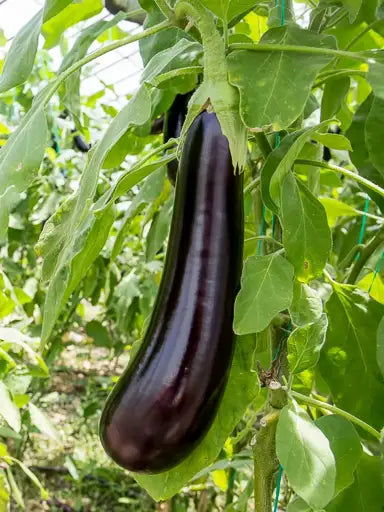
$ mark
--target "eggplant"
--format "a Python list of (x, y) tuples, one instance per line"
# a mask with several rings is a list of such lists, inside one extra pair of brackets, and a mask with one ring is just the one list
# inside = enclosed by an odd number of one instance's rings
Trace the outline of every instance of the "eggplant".
[[(171, 138), (179, 138), (188, 110), (188, 104), (193, 92), (190, 92), (186, 94), (178, 94), (175, 99), (170, 108), (165, 115), (164, 122), (164, 134), (163, 139), (164, 143), (168, 142)], [(178, 160), (176, 159), (167, 164), (167, 174), (170, 181), (175, 186), (178, 167)]]
[(227, 139), (222, 132), (215, 113), (202, 112), (193, 122), (187, 134), (181, 158), (175, 192), (175, 202), (164, 269), (150, 322), (138, 352), (108, 397), (100, 422), (100, 437), (105, 450), (113, 460), (126, 469), (138, 472), (157, 473), (175, 466), (191, 453), (207, 432), (214, 419), (227, 381), (232, 359), (235, 338), (232, 327), (235, 297), (239, 289), (242, 264), (243, 242), (243, 175), (235, 175)]

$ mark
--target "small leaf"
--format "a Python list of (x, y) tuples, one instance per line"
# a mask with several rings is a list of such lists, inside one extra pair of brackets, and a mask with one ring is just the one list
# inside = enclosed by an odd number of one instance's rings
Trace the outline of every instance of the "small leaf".
[(351, 142), (344, 136), (339, 134), (321, 133), (314, 133), (312, 136), (313, 139), (328, 147), (332, 149), (341, 150), (352, 151)]
[(234, 329), (237, 334), (248, 334), (262, 331), (267, 327), (276, 314), (290, 306), (292, 301), (293, 293), (293, 267), (288, 261), (278, 254), (273, 254), (265, 256), (252, 256), (247, 259), (245, 263), (241, 280), (241, 289), (236, 298), (235, 305)]
[(331, 449), (334, 455), (336, 464), (335, 496), (354, 482), (354, 472), (361, 458), (363, 451), (360, 439), (353, 425), (348, 421), (342, 417), (337, 415), (329, 415), (318, 418), (315, 423), (321, 430), (329, 440)]
[(357, 284), (359, 288), (368, 292), (371, 297), (379, 303), (384, 304), (384, 283), (380, 273), (370, 272), (363, 277)]
[(320, 356), (320, 351), (324, 344), (328, 323), (327, 317), (324, 313), (320, 319), (313, 323), (296, 329), (291, 333), (288, 339), (288, 359), (292, 374), (296, 374), (316, 366)]
[(306, 501), (312, 508), (317, 509), (325, 507), (333, 497), (336, 473), (335, 459), (330, 448), (329, 441), (319, 428), (313, 423), (307, 413), (294, 401), (292, 404), (283, 408), (280, 415), (276, 435), (276, 448), (278, 457), (286, 473), (290, 484), (296, 493)]
[(321, 317), (323, 311), (323, 307), (321, 298), (314, 289), (303, 283), (299, 283), (296, 279), (294, 283), (292, 304), (289, 309), (292, 321), (295, 325), (302, 326), (315, 322)]
[(381, 428), (384, 422), (384, 382), (379, 370), (377, 360), (377, 345), (376, 340), (378, 325), (384, 315), (384, 306), (370, 299), (367, 294), (352, 286), (333, 283), (333, 293), (326, 304), (326, 311), (328, 315), (329, 325), (326, 342), (322, 350), (319, 366), (323, 378), (329, 387), (335, 404), (339, 407), (360, 418), (376, 428)]
[(295, 269), (295, 277), (302, 282), (307, 282), (321, 275), (328, 259), (332, 243), (331, 234), (324, 208), (315, 196), (290, 172), (284, 180), (281, 193), (281, 219), (283, 230), (283, 242), (286, 252), (287, 259), (291, 262)]
[(12, 472), (10, 467), (7, 467), (7, 477), (10, 488), (12, 493), (12, 497), (20, 508), (25, 511), (25, 506), (22, 493), (15, 480)]
[(375, 95), (380, 99), (384, 100), (384, 62), (371, 58), (369, 64), (369, 70), (367, 76), (368, 81), (369, 81)]
[(112, 343), (107, 328), (100, 323), (100, 322), (96, 320), (92, 320), (86, 324), (85, 330), (88, 337), (93, 338), (93, 342), (95, 346), (100, 347), (107, 347), (105, 348), (111, 347)]
[(319, 200), (325, 209), (328, 221), (328, 225), (333, 228), (336, 224), (338, 217), (345, 216), (354, 216), (359, 215), (354, 208), (348, 204), (334, 198), (328, 197), (320, 197)]
[(321, 119), (324, 120), (329, 119), (336, 116), (340, 110), (350, 89), (350, 77), (340, 77), (342, 78), (337, 78), (326, 81), (324, 88), (322, 99), (321, 108)]
[(21, 421), (20, 412), (16, 405), (12, 401), (8, 390), (4, 383), (0, 380), (0, 414), (6, 421), (17, 433), (20, 432), (21, 426)]
[(29, 410), (31, 418), (32, 423), (39, 429), (41, 433), (52, 439), (58, 443), (61, 443), (61, 437), (59, 433), (54, 426), (50, 420), (43, 411), (32, 403), (29, 403)]

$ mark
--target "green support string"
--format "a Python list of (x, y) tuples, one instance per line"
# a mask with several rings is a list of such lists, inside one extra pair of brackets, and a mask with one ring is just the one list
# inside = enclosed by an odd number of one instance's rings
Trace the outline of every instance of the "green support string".
[[(366, 196), (364, 208), (364, 214), (362, 218), (361, 226), (359, 234), (358, 243), (359, 245), (362, 244), (364, 237), (366, 227), (367, 219), (367, 215), (369, 207), (370, 200), (369, 196)], [(356, 255), (355, 259), (356, 261), (358, 260), (360, 256), (360, 252), (359, 251)]]
[[(259, 232), (259, 236), (262, 236), (264, 231), (265, 219), (265, 212), (266, 208), (264, 204), (262, 210), (261, 223)], [(262, 241), (264, 240), (260, 239), (259, 238), (257, 250), (257, 255), (260, 255), (261, 253)]]
[[(275, 498), (273, 512), (278, 512), (278, 507), (281, 487), (281, 483), (283, 474), (283, 468), (281, 464), (280, 464), (278, 473)], [(285, 14), (286, 0), (281, 0), (281, 26), (285, 25)], [(279, 146), (280, 142), (280, 133), (277, 131), (275, 141), (275, 148)], [(273, 357), (274, 361), (276, 359), (280, 351), (282, 343), (280, 343)], [(275, 223), (275, 215), (273, 215), (272, 220), (272, 237), (274, 237)], [(292, 324), (291, 320), (288, 326), (288, 330), (291, 331), (292, 329)], [(276, 0), (276, 6), (280, 5), (279, 4), (279, 0)]]
[(273, 512), (277, 512), (278, 510), (279, 497), (280, 493), (282, 477), (283, 473), (283, 468), (280, 464), (279, 468), (277, 480), (276, 491), (276, 497), (275, 499)]

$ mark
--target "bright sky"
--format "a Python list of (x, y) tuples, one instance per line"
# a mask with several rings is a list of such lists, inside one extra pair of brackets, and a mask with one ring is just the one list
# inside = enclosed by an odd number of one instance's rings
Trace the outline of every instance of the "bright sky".
[[(104, 86), (97, 77), (100, 77), (103, 82), (108, 85), (114, 84), (117, 95), (125, 95), (131, 93), (137, 89), (142, 68), (142, 64), (140, 56), (138, 52), (138, 45), (134, 43), (109, 53), (99, 58), (93, 65), (92, 77), (82, 81), (82, 93), (88, 95), (92, 94), (100, 90)], [(5, 0), (4, 3), (0, 0), (0, 30), (2, 30), (7, 38), (14, 36), (31, 17), (40, 9), (43, 4), (43, 0)], [(80, 30), (80, 26), (83, 28), (108, 15), (108, 11), (104, 10), (100, 15), (80, 24), (73, 29), (69, 29), (66, 33), (72, 43), (76, 37)], [(127, 22), (122, 22), (120, 25), (123, 30), (128, 31), (137, 30), (137, 25)], [(50, 52), (59, 68), (62, 57), (57, 48)], [(99, 45), (96, 42), (92, 49), (94, 49)], [(44, 39), (40, 40), (43, 44)]]

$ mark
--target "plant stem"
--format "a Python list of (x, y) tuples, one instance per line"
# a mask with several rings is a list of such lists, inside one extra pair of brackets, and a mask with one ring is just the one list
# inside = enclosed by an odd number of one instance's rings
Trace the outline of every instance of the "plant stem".
[(255, 135), (256, 140), (260, 150), (264, 157), (265, 158), (267, 158), (270, 153), (272, 152), (272, 148), (269, 142), (267, 137), (263, 131), (259, 132), (256, 132)]
[(259, 185), (260, 181), (260, 176), (258, 176), (258, 177), (251, 181), (244, 189), (244, 194), (252, 190)]
[(47, 105), (52, 97), (64, 81), (72, 74), (85, 65), (102, 56), (103, 55), (128, 44), (132, 43), (157, 33), (173, 25), (170, 21), (166, 20), (133, 36), (129, 36), (105, 46), (86, 56), (75, 63), (59, 75), (50, 87), (44, 99), (44, 105)]
[(381, 436), (379, 432), (374, 428), (362, 420), (343, 410), (335, 406), (307, 396), (292, 390), (290, 390), (289, 393), (292, 397), (296, 398), (300, 401), (309, 405), (311, 405), (319, 409), (323, 409), (339, 415), (350, 421), (354, 423), (373, 436), (379, 440), (380, 440)]
[(373, 191), (384, 197), (384, 189), (356, 173), (347, 169), (331, 164), (325, 162), (309, 160), (305, 159), (296, 159), (295, 164), (309, 165), (317, 167), (325, 168), (342, 174), (367, 187), (368, 188)]
[(176, 77), (183, 76), (190, 74), (198, 73), (202, 73), (205, 69), (201, 66), (189, 66), (191, 67), (180, 68), (171, 70), (160, 75), (159, 75), (152, 79), (151, 84), (157, 87), (162, 83)]
[(366, 62), (371, 58), (375, 56), (370, 57), (358, 52), (351, 52), (343, 50), (339, 50), (328, 48), (313, 47), (307, 46), (266, 43), (262, 44), (242, 43), (232, 43), (229, 47), (230, 51), (237, 50), (249, 50), (259, 52), (287, 52), (323, 55), (346, 58)]
[[(328, 73), (326, 76), (317, 82), (314, 83), (312, 89), (317, 88), (319, 87), (329, 80), (331, 80), (341, 78), (345, 76), (351, 76), (349, 75), (359, 76), (365, 78), (367, 74), (367, 71), (361, 70), (351, 70), (347, 70), (337, 71)], [(320, 74), (319, 77), (321, 76)]]
[(280, 412), (279, 410), (273, 410), (261, 419), (261, 426), (257, 436), (255, 445), (253, 449), (254, 459), (254, 497), (255, 511), (260, 512), (271, 512), (272, 508), (273, 484), (273, 478), (278, 466), (276, 455), (276, 447), (275, 442), (276, 430)]
[(368, 260), (377, 248), (384, 243), (384, 226), (378, 232), (374, 238), (366, 245), (364, 249), (360, 251), (360, 256), (355, 262), (353, 266), (347, 281), (348, 284), (354, 284), (357, 280), (361, 271)]

